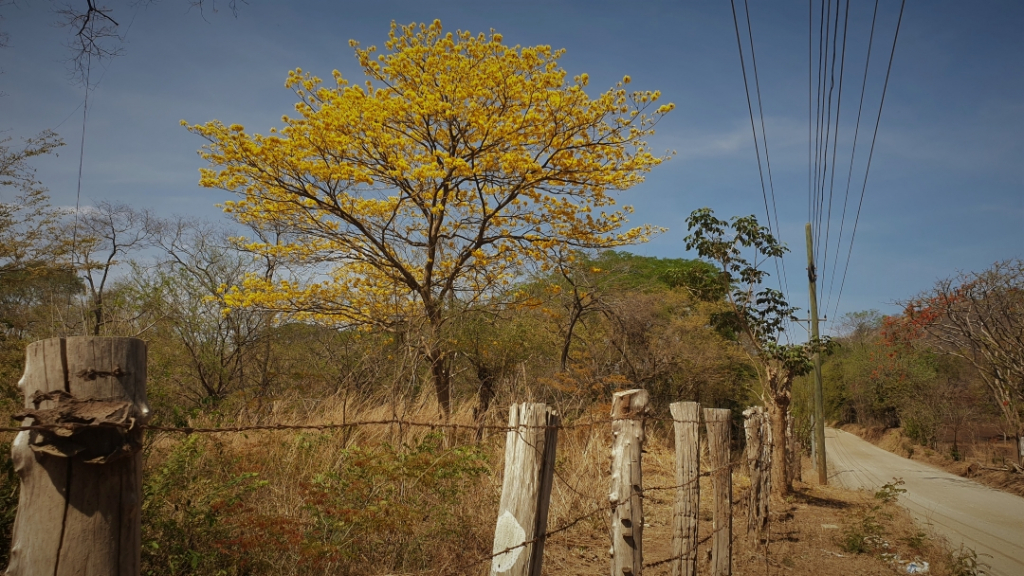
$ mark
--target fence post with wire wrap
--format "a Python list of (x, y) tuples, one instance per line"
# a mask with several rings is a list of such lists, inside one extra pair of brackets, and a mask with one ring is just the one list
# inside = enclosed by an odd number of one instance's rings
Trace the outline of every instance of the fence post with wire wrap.
[(672, 576), (697, 576), (697, 545), (698, 531), (700, 454), (699, 447), (699, 431), (700, 405), (696, 402), (675, 402), (670, 405), (674, 428), (675, 448), (675, 471), (676, 493), (672, 520), (673, 532), (672, 549), (675, 560), (672, 564)]
[(103, 576), (138, 576), (141, 568), (142, 426), (150, 416), (146, 395), (146, 344), (135, 338), (69, 337), (37, 341), (27, 346), (25, 372), (18, 385), (25, 398), (25, 410), (14, 416), (26, 427), (39, 427), (19, 432), (13, 443), (12, 459), (21, 484), (17, 515), (14, 523), (8, 576), (62, 575)]
[(490, 572), (491, 576), (541, 576), (549, 504), (554, 472), (559, 416), (551, 407), (541, 403), (514, 404), (510, 409), (505, 455), (505, 463), (502, 492), (493, 545), (493, 555)]
[(713, 506), (711, 576), (731, 576), (732, 524), (732, 474), (730, 458), (730, 439), (731, 410), (704, 408), (704, 418), (706, 423), (711, 471)]
[(643, 567), (642, 540), (644, 521), (642, 493), (642, 479), (641, 456), (644, 439), (644, 426), (643, 417), (647, 411), (649, 396), (646, 390), (634, 389), (614, 393), (612, 404), (612, 450), (610, 504), (612, 508), (611, 519), (611, 575), (616, 576), (629, 575), (640, 576)]

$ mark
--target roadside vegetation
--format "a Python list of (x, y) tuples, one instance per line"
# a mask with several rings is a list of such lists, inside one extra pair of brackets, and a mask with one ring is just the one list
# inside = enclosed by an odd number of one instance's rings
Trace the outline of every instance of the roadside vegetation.
[[(298, 99), (297, 115), (264, 136), (217, 122), (186, 127), (207, 140), (202, 185), (232, 192), (227, 224), (156, 215), (134, 206), (99, 202), (74, 214), (51, 205), (29, 162), (62, 145), (56, 134), (0, 145), (0, 184), (19, 195), (0, 207), (0, 421), (7, 423), (24, 402), (16, 387), (28, 343), (44, 338), (81, 335), (142, 337), (148, 345), (148, 392), (156, 426), (203, 427), (379, 422), (350, 428), (202, 434), (150, 432), (144, 449), (143, 573), (181, 575), (464, 573), (490, 552), (501, 479), (503, 435), (489, 427), (504, 425), (512, 402), (551, 403), (572, 427), (560, 435), (549, 527), (572, 521), (581, 511), (605, 504), (608, 430), (584, 423), (607, 418), (612, 392), (637, 386), (650, 392), (655, 417), (666, 417), (668, 403), (685, 399), (739, 413), (754, 403), (768, 406), (779, 439), (790, 426), (807, 434), (807, 373), (813, 353), (836, 353), (825, 361), (827, 413), (831, 421), (901, 427), (908, 439), (961, 458), (985, 421), (1019, 437), (1020, 382), (988, 368), (1000, 352), (968, 354), (929, 331), (953, 313), (931, 304), (923, 327), (868, 312), (851, 316), (837, 348), (828, 340), (788, 345), (781, 334), (795, 309), (766, 284), (765, 264), (785, 250), (752, 216), (718, 221), (709, 208), (694, 211), (686, 243), (702, 260), (644, 257), (622, 250), (662, 231), (649, 225), (626, 226), (630, 208), (615, 201), (663, 161), (643, 141), (671, 108), (656, 91), (629, 91), (629, 77), (591, 99), (585, 73), (571, 78), (558, 66), (559, 50), (505, 46), (500, 35), (445, 34), (438, 23), (393, 27), (383, 51), (353, 46), (371, 84), (351, 84), (337, 75), (331, 88), (299, 69), (287, 78)], [(738, 544), (737, 565), (784, 567), (799, 575), (821, 568), (823, 545), (848, 567), (852, 553), (867, 571), (886, 566), (871, 538), (892, 535), (938, 566), (942, 546), (889, 529), (900, 513), (837, 491), (819, 492), (784, 473), (778, 476), (775, 542)], [(552, 574), (592, 573), (607, 564), (605, 516), (596, 515), (551, 539)], [(5, 563), (18, 496), (8, 432), (0, 435), (0, 566)], [(671, 485), (669, 433), (653, 422), (646, 461), (653, 484)], [(1020, 284), (977, 297), (992, 310), (1019, 305)], [(668, 546), (667, 501), (652, 501), (652, 541)], [(817, 528), (848, 508), (865, 514), (829, 533)], [(786, 461), (787, 446), (779, 441), (777, 466)], [(462, 426), (412, 426), (409, 421)], [(669, 554), (652, 543), (651, 557)], [(1003, 409), (992, 399), (1006, 393)]]
[[(826, 418), (894, 452), (910, 458), (921, 459), (998, 488), (1024, 495), (1024, 457), (1021, 453), (1024, 390), (1024, 262), (1011, 259), (978, 272), (966, 273), (938, 282), (934, 288), (904, 302), (904, 313), (888, 317), (874, 311), (847, 314), (840, 322), (837, 351), (823, 362), (823, 378)], [(810, 410), (811, 380), (803, 377), (796, 386), (795, 410), (803, 423)]]

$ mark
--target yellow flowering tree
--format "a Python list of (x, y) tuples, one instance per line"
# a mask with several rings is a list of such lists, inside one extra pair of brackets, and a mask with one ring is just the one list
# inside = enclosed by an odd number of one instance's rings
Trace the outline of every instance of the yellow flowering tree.
[(316, 267), (316, 280), (270, 279), (254, 276), (224, 292), (227, 306), (256, 306), (296, 313), (317, 321), (389, 328), (421, 321), (426, 329), (421, 344), (442, 409), (450, 409), (451, 352), (440, 334), (455, 309), (499, 304), (526, 266), (546, 267), (560, 248), (614, 247), (645, 241), (660, 229), (651, 226), (625, 227), (629, 206), (617, 207), (611, 194), (642, 182), (646, 172), (666, 159), (652, 154), (644, 139), (673, 104), (658, 104), (659, 92), (627, 92), (628, 76), (611, 89), (590, 98), (586, 73), (570, 79), (557, 62), (564, 50), (503, 45), (501, 34), (444, 33), (437, 19), (431, 24), (392, 25), (383, 53), (350, 42), (367, 78), (364, 84), (350, 84), (335, 70), (333, 88), (303, 70), (290, 71), (286, 85), (297, 93), (296, 117), (283, 117), (284, 126), (263, 136), (217, 121), (187, 127), (210, 142), (200, 153), (212, 166), (202, 171), (200, 184), (236, 192), (240, 199), (224, 203), (225, 210), (245, 224), (285, 226), (290, 232), (287, 242), (251, 242), (246, 249)]

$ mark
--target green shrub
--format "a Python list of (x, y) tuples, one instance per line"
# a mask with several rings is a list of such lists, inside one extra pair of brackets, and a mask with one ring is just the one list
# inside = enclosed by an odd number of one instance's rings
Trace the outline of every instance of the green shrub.
[(211, 440), (191, 435), (173, 449), (163, 464), (145, 476), (143, 490), (143, 574), (180, 575), (200, 574), (219, 575), (252, 574), (252, 559), (239, 555), (240, 550), (231, 546), (234, 533), (231, 521), (245, 513), (244, 499), (267, 484), (256, 473), (248, 472), (231, 475), (231, 469), (216, 471), (205, 458)]
[(951, 551), (947, 557), (947, 565), (949, 576), (985, 576), (989, 573), (984, 569), (988, 566), (978, 560), (978, 555), (973, 549), (965, 547), (962, 544), (959, 550)]

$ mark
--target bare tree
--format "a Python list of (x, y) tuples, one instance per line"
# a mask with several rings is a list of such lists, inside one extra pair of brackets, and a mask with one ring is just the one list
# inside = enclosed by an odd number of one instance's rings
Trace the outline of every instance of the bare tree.
[(1018, 463), (1024, 466), (1024, 260), (1014, 259), (997, 263), (981, 273), (962, 273), (952, 278), (939, 281), (933, 289), (906, 303), (905, 328), (915, 335), (926, 336), (945, 352), (964, 359), (974, 367), (986, 385), (1009, 427), (1015, 431), (1018, 448)]
[[(124, 42), (124, 31), (121, 25), (117, 4), (123, 4), (129, 7), (145, 6), (156, 0), (132, 0), (125, 2), (117, 2), (113, 5), (102, 4), (97, 0), (69, 0), (63, 3), (52, 0), (53, 10), (56, 15), (56, 24), (69, 30), (67, 45), (69, 51), (68, 62), (73, 76), (77, 81), (87, 82), (88, 70), (91, 65), (122, 54)], [(186, 0), (188, 6), (197, 10), (205, 20), (207, 12), (218, 12), (218, 0)], [(236, 17), (241, 4), (246, 4), (247, 0), (227, 0), (226, 4), (230, 12)], [(9, 45), (10, 35), (6, 30), (0, 30), (0, 49)], [(12, 0), (0, 0), (0, 9), (17, 4)], [(0, 22), (4, 18), (0, 14)]]
[[(151, 306), (157, 310), (163, 327), (169, 331), (184, 356), (172, 372), (180, 376), (179, 389), (183, 396), (194, 402), (221, 399), (232, 391), (254, 387), (258, 392), (267, 389), (271, 379), (271, 330), (277, 313), (257, 309), (224, 309), (220, 297), (224, 286), (237, 285), (250, 273), (272, 280), (277, 269), (277, 260), (254, 258), (233, 242), (226, 230), (208, 222), (180, 217), (174, 219), (153, 221), (153, 242), (162, 253), (156, 266), (140, 279), (140, 291), (153, 301)], [(268, 240), (275, 234), (272, 230), (253, 230), (261, 239)]]
[(73, 238), (72, 255), (74, 265), (79, 271), (86, 285), (88, 296), (87, 331), (93, 335), (100, 335), (106, 322), (104, 297), (114, 269), (128, 253), (146, 248), (152, 234), (152, 217), (147, 211), (138, 211), (125, 204), (114, 204), (103, 200), (96, 206), (82, 209), (76, 217), (69, 235)]

